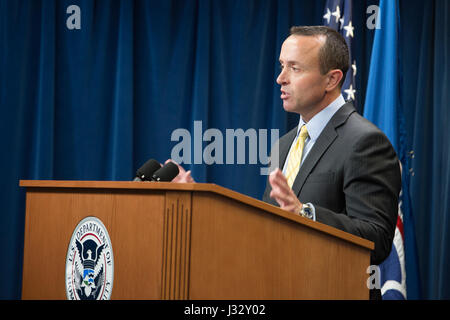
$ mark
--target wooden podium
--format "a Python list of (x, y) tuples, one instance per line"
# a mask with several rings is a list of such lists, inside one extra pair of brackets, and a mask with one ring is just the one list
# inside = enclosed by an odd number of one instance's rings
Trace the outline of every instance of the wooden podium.
[(26, 188), (26, 213), (22, 299), (66, 299), (65, 282), (65, 266), (68, 247), (74, 229), (84, 217), (93, 216), (101, 220), (107, 229), (110, 236), (114, 258), (114, 281), (111, 295), (113, 299), (369, 299), (369, 291), (366, 283), (369, 276), (366, 271), (370, 263), (370, 252), (374, 247), (372, 242), (285, 211), (277, 207), (213, 184), (195, 184), (95, 181), (44, 181), (22, 180), (19, 185)]

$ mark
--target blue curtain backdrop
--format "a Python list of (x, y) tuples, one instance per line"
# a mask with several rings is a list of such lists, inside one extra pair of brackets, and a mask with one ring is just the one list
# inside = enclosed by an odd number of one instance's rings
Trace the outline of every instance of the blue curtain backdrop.
[[(280, 136), (297, 124), (298, 118), (283, 111), (275, 79), (279, 71), (278, 58), (280, 47), (291, 25), (322, 24), (325, 1), (263, 0), (84, 1), (0, 0), (0, 175), (0, 202), (2, 206), (0, 217), (0, 299), (20, 299), (24, 232), (24, 190), (18, 187), (19, 179), (110, 180), (131, 180), (137, 168), (150, 157), (164, 162), (177, 142), (171, 141), (171, 133), (179, 127), (193, 133), (194, 120), (202, 121), (202, 129), (217, 128), (225, 135), (225, 129), (280, 129)], [(423, 292), (417, 292), (425, 298), (450, 298), (450, 280), (444, 269), (449, 262), (449, 190), (450, 174), (448, 101), (449, 5), (444, 1), (400, 1), (403, 32), (400, 36), (404, 50), (401, 59), (405, 73), (403, 100), (409, 109), (407, 123), (410, 136), (407, 147), (414, 151), (412, 186), (411, 190)], [(267, 177), (259, 175), (261, 165), (207, 165), (203, 164), (187, 165), (198, 182), (212, 182), (260, 199)], [(355, 28), (354, 53), (358, 62), (357, 99), (364, 102), (374, 30), (366, 29), (367, 7), (379, 1), (354, 1), (354, 24)], [(81, 8), (81, 30), (68, 30), (66, 8), (74, 4)]]
[(402, 99), (405, 112), (407, 129), (410, 139), (407, 143), (411, 151), (410, 186), (411, 208), (414, 219), (418, 259), (418, 268), (421, 289), (414, 298), (450, 299), (450, 275), (448, 271), (450, 263), (450, 103), (449, 95), (450, 91), (450, 2), (445, 0), (438, 1), (400, 1), (402, 21), (402, 46), (404, 51), (401, 57), (403, 73), (403, 88)]

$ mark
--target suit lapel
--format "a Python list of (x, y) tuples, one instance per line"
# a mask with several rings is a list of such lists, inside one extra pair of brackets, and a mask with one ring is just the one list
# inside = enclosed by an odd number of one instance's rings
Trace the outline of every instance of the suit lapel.
[(338, 136), (336, 128), (343, 124), (347, 120), (351, 113), (356, 112), (351, 103), (346, 103), (335, 113), (323, 130), (301, 166), (298, 174), (293, 184), (292, 189), (294, 193), (298, 197), (307, 178), (322, 156), (325, 152)]
[(310, 173), (317, 163), (323, 154), (337, 137), (337, 134), (334, 128), (329, 123), (324, 129), (320, 135), (316, 142), (308, 154), (301, 166), (297, 176), (293, 184), (292, 189), (297, 196), (299, 196), (301, 190), (306, 180)]

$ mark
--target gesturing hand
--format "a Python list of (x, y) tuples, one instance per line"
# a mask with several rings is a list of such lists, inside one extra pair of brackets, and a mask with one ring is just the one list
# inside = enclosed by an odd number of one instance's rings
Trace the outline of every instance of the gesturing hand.
[(269, 182), (272, 188), (270, 193), (270, 197), (277, 201), (281, 208), (299, 215), (300, 211), (303, 205), (296, 196), (292, 190), (289, 186), (285, 177), (279, 168), (278, 168), (270, 173), (269, 178)]

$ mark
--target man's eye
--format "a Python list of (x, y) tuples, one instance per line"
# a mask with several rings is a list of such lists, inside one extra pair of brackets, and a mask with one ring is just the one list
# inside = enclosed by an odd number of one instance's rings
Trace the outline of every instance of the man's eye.
[(292, 70), (296, 72), (301, 70), (300, 69), (300, 68), (295, 67), (291, 67)]

